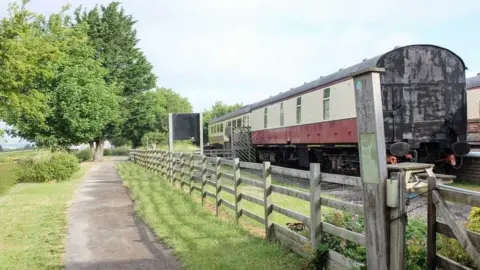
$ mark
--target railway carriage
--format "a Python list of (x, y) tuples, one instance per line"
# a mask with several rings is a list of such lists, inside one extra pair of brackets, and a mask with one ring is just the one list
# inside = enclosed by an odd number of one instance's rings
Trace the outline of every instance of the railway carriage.
[(467, 105), (468, 111), (467, 115), (468, 121), (468, 131), (467, 140), (470, 142), (475, 142), (477, 145), (480, 144), (480, 74), (478, 74), (475, 77), (467, 78), (466, 84), (467, 92)]
[(465, 64), (459, 56), (447, 49), (432, 45), (412, 45), (398, 48), (339, 71), (248, 106), (211, 122), (215, 125), (239, 116), (249, 117), (252, 143), (256, 146), (258, 161), (269, 161), (273, 163), (289, 163), (306, 168), (310, 162), (322, 162), (322, 170), (347, 174), (359, 174), (358, 141), (356, 123), (355, 98), (352, 74), (369, 68), (378, 67), (386, 69), (381, 75), (381, 85), (384, 119), (385, 139), (388, 151), (386, 163), (394, 163), (403, 161), (428, 162), (456, 165), (456, 156), (468, 154), (470, 146), (466, 141), (467, 125), (466, 118), (467, 110), (466, 99)]
[(250, 127), (250, 106), (245, 106), (235, 111), (230, 113), (216, 118), (212, 120), (209, 124), (209, 144), (213, 147), (219, 149), (230, 149), (230, 140), (229, 127)]

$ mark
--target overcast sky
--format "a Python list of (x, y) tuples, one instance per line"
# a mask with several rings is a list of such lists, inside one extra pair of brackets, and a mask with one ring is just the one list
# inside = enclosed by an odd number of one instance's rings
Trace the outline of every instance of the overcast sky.
[[(371, 57), (387, 52), (397, 46), (422, 43), (428, 43), (448, 48), (462, 57), (468, 67), (467, 78), (480, 72), (480, 59), (478, 27), (480, 23), (480, 0), (405, 0), (401, 1), (367, 0), (362, 1), (322, 0), (311, 1), (305, 0), (241, 0), (236, 1), (214, 0), (127, 0), (121, 2), (127, 13), (132, 14), (136, 20), (140, 47), (154, 67), (154, 71), (158, 78), (157, 86), (170, 88), (189, 98), (196, 112), (209, 108), (217, 99), (227, 103), (241, 102), (245, 104), (257, 101), (349, 66)], [(31, 0), (29, 6), (32, 10), (46, 14), (58, 11), (62, 5), (70, 3), (74, 8), (81, 4), (90, 8), (97, 4), (107, 4), (112, 1), (96, 0)], [(7, 15), (8, 0), (0, 0), (0, 17)]]

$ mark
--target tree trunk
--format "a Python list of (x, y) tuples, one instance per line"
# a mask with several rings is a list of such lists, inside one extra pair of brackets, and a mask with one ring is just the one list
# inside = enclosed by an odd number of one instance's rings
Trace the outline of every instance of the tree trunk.
[(97, 139), (95, 140), (96, 146), (93, 160), (96, 161), (102, 161), (104, 157), (103, 152), (104, 154), (104, 144), (105, 140), (103, 139)]
[(89, 142), (90, 150), (92, 158), (93, 160), (95, 153), (95, 143), (96, 142), (93, 141)]

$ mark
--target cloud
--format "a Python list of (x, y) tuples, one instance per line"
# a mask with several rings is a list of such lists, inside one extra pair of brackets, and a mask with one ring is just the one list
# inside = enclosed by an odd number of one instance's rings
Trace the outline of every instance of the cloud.
[[(392, 49), (396, 46), (418, 43), (438, 43), (440, 38), (425, 37), (427, 28), (442, 34), (440, 26), (480, 12), (480, 1), (466, 0), (453, 5), (447, 0), (424, 0), (384, 1), (376, 0), (354, 1), (341, 0), (335, 1), (303, 0), (299, 1), (283, 0), (255, 0), (233, 1), (213, 0), (141, 1), (127, 0), (122, 2), (123, 7), (138, 20), (136, 26), (141, 47), (154, 66), (154, 70), (158, 77), (158, 85), (170, 88), (189, 98), (197, 112), (209, 107), (218, 99), (231, 104), (237, 102), (251, 103), (297, 86)], [(58, 10), (67, 1), (51, 0), (47, 6), (39, 0), (31, 0), (32, 9), (46, 13)], [(111, 0), (70, 0), (73, 7), (83, 4), (91, 8), (95, 3), (108, 4)]]

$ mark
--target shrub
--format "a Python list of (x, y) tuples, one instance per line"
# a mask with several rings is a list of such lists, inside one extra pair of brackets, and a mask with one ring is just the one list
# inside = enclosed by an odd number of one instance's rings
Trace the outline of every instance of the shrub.
[(114, 156), (128, 156), (130, 152), (131, 148), (126, 146), (122, 146), (124, 147), (120, 147), (112, 148), (111, 151), (111, 155)]
[(104, 151), (104, 156), (111, 156), (112, 154), (112, 150), (107, 148), (105, 148)]
[[(426, 225), (422, 220), (410, 218), (406, 228), (406, 239), (407, 251), (406, 259), (407, 269), (426, 269), (426, 241), (427, 229)], [(326, 233), (322, 233), (322, 242), (331, 249), (340, 253), (360, 263), (366, 264), (366, 248), (363, 246), (337, 236)], [(363, 217), (336, 210), (331, 211), (325, 211), (323, 217), (325, 222), (344, 228), (351, 231), (364, 234), (364, 221)]]
[(76, 157), (78, 158), (80, 162), (87, 161), (91, 160), (92, 158), (92, 154), (90, 150), (91, 149), (85, 149), (76, 153)]
[[(438, 242), (439, 249), (439, 253), (453, 260), (473, 269), (477, 268), (474, 261), (471, 257), (459, 243), (456, 239), (452, 239), (444, 236), (440, 236)], [(468, 218), (468, 222), (466, 228), (474, 232), (480, 232), (480, 208), (473, 207), (470, 213)]]
[(9, 190), (8, 189), (15, 185), (18, 181), (18, 177), (15, 172), (18, 165), (13, 162), (9, 162), (11, 163), (6, 163), (0, 164), (0, 195), (1, 195)]
[(427, 268), (426, 255), (427, 247), (426, 243), (427, 227), (425, 223), (421, 219), (410, 218), (406, 227), (406, 238), (407, 254), (405, 259), (407, 265), (407, 269), (418, 269), (418, 270)]
[[(322, 237), (322, 242), (326, 245), (331, 249), (340, 253), (358, 262), (366, 264), (366, 248), (362, 245), (357, 244), (353, 242), (337, 236), (323, 232)], [(359, 233), (363, 233), (364, 229), (364, 222), (363, 218), (349, 213), (345, 213), (337, 210), (331, 211), (326, 211), (323, 216), (325, 222)]]
[(19, 180), (21, 182), (32, 182), (39, 183), (53, 181), (65, 181), (75, 172), (79, 169), (79, 161), (76, 156), (71, 154), (61, 152), (59, 153), (55, 153), (37, 158), (27, 158), (20, 161), (18, 170)]

